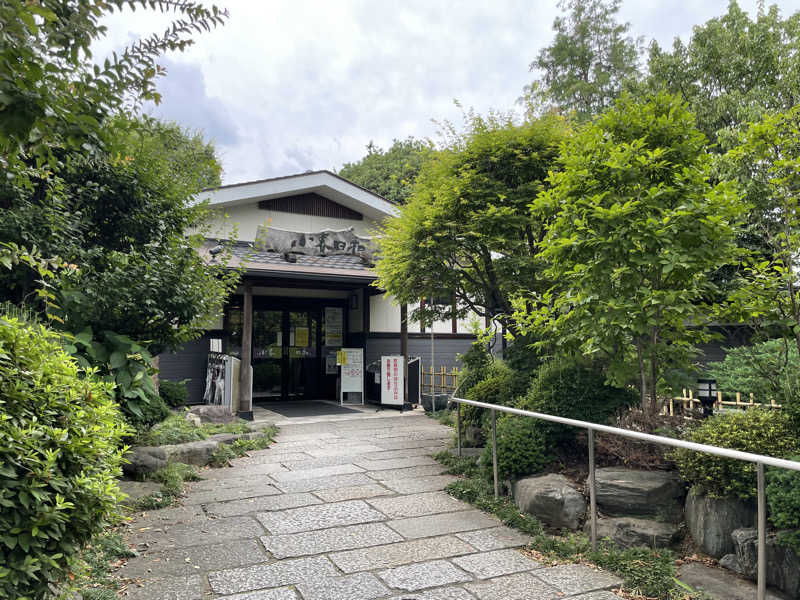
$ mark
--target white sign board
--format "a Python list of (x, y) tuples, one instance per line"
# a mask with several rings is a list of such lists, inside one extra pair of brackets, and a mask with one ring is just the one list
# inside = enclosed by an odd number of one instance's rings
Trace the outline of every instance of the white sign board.
[(332, 347), (341, 347), (343, 343), (343, 309), (340, 307), (325, 307), (324, 311), (325, 323), (325, 346)]
[(355, 392), (361, 394), (361, 404), (364, 404), (364, 350), (361, 348), (343, 348), (340, 352), (341, 359), (341, 392), (340, 403), (344, 403), (344, 394), (350, 392)]
[(402, 406), (404, 403), (404, 357), (400, 355), (381, 356), (381, 404), (386, 405)]

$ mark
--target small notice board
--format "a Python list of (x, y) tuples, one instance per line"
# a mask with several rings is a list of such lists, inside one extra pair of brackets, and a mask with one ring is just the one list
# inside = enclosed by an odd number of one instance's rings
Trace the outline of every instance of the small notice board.
[(356, 393), (360, 394), (360, 403), (364, 405), (364, 350), (361, 348), (343, 348), (337, 352), (337, 363), (341, 368), (340, 404), (344, 404), (345, 394), (352, 393)]
[(381, 356), (381, 405), (404, 406), (404, 357), (401, 355)]

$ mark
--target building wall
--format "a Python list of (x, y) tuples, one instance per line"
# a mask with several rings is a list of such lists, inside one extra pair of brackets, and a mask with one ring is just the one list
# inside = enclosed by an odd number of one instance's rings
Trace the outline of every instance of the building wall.
[[(396, 304), (391, 296), (385, 294), (370, 296), (370, 332), (383, 333), (392, 333), (400, 331), (400, 306)], [(472, 334), (472, 323), (477, 316), (468, 316), (458, 320), (456, 333), (463, 334)], [(442, 321), (436, 321), (433, 328), (435, 333), (452, 334), (452, 319)], [(412, 333), (423, 333), (420, 323), (409, 318), (408, 331)], [(416, 306), (408, 306), (408, 312), (410, 316)], [(430, 329), (426, 329), (424, 333), (430, 333)]]
[[(470, 336), (451, 337), (435, 338), (434, 356), (436, 371), (443, 365), (448, 369), (454, 367), (463, 368), (459, 356), (465, 354), (475, 339)], [(378, 337), (368, 335), (366, 342), (365, 359), (366, 365), (378, 360), (382, 356), (400, 354), (400, 339), (399, 335), (383, 336)], [(410, 336), (408, 344), (410, 357), (421, 357), (425, 369), (429, 369), (431, 365), (431, 344), (429, 334), (422, 336)]]
[(166, 353), (159, 355), (159, 379), (178, 381), (189, 379), (187, 386), (189, 394), (189, 404), (201, 403), (204, 391), (208, 353), (210, 349), (209, 339), (222, 336), (219, 332), (211, 332), (198, 339), (187, 343), (181, 350), (175, 353)]
[(365, 217), (363, 220), (341, 219), (298, 214), (260, 209), (256, 203), (221, 209), (212, 209), (217, 216), (212, 218), (209, 227), (209, 231), (203, 233), (208, 237), (227, 239), (235, 238), (241, 241), (254, 241), (258, 227), (262, 225), (299, 232), (315, 232), (325, 229), (341, 230), (352, 227), (357, 234), (363, 236), (372, 236), (377, 226), (375, 222)]

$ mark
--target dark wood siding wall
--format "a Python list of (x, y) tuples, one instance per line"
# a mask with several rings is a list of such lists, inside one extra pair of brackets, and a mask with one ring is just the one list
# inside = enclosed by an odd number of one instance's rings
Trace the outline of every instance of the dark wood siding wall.
[(315, 216), (355, 220), (363, 220), (363, 215), (353, 210), (313, 192), (309, 193), (258, 201), (259, 209)]
[(208, 333), (196, 340), (189, 342), (177, 353), (166, 353), (159, 355), (159, 378), (168, 380), (177, 381), (188, 379), (187, 386), (189, 394), (188, 403), (193, 404), (202, 403), (204, 390), (207, 365), (207, 359), (210, 347), (210, 338), (221, 338), (221, 332)]

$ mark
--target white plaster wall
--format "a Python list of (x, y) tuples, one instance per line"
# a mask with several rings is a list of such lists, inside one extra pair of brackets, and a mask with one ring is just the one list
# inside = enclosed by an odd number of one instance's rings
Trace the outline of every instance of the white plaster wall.
[(389, 296), (385, 295), (376, 295), (369, 298), (370, 304), (370, 332), (386, 332), (395, 333), (400, 331), (400, 309), (398, 305), (393, 304)]
[(236, 233), (237, 240), (254, 242), (258, 226), (263, 225), (300, 232), (315, 232), (324, 229), (344, 229), (352, 227), (357, 234), (363, 236), (372, 236), (376, 227), (376, 223), (369, 219), (359, 220), (341, 219), (306, 215), (259, 209), (257, 203), (232, 207), (226, 210), (220, 209), (213, 209), (214, 216), (209, 220), (209, 231), (205, 234), (210, 237), (229, 239)]

